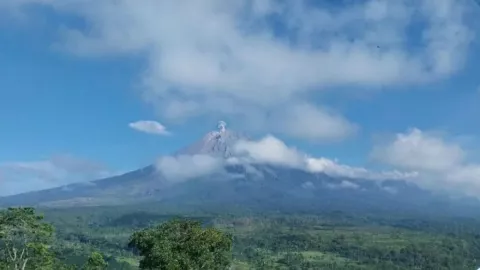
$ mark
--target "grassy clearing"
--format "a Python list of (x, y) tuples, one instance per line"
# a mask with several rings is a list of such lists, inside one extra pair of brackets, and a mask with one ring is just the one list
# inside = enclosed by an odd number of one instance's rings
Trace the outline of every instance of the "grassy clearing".
[(130, 265), (136, 267), (138, 267), (139, 263), (139, 260), (135, 258), (129, 257), (116, 257), (117, 261), (122, 262), (128, 263)]

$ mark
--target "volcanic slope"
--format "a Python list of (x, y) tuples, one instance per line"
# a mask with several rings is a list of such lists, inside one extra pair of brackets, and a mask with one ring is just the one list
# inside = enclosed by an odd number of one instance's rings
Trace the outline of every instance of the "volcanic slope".
[[(224, 162), (218, 171), (185, 180), (167, 178), (157, 166), (152, 165), (121, 175), (98, 180), (0, 198), (0, 206), (8, 206), (25, 205), (58, 207), (136, 204), (158, 202), (167, 205), (175, 205), (196, 206), (204, 208), (223, 206), (227, 208), (231, 206), (262, 210), (311, 212), (329, 210), (356, 211), (387, 211), (448, 214), (467, 215), (478, 214), (479, 205), (476, 200), (464, 198), (454, 199), (425, 190), (412, 183), (398, 180), (377, 181), (330, 176), (323, 173), (313, 173), (294, 168), (262, 164), (245, 164)], [(170, 158), (211, 157), (217, 159), (226, 160), (234, 157), (233, 147), (239, 140), (250, 140), (246, 136), (225, 128), (225, 124), (221, 122), (218, 130), (209, 132), (196, 142), (174, 153)], [(185, 166), (184, 170), (191, 169)]]

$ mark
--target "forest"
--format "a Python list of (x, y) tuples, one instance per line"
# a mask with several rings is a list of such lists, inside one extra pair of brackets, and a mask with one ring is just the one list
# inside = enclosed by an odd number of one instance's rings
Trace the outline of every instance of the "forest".
[(335, 211), (311, 214), (305, 213), (283, 213), (279, 212), (257, 213), (250, 211), (215, 212), (198, 209), (186, 211), (176, 211), (151, 207), (92, 207), (61, 209), (11, 208), (0, 211), (0, 269), (433, 269), (476, 269), (480, 263), (476, 258), (480, 258), (480, 221), (473, 218), (430, 216), (398, 215), (385, 213), (365, 215)]

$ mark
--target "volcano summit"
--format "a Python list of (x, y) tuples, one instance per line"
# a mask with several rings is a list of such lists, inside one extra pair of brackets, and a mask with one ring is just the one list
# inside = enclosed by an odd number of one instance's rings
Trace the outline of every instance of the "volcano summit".
[(227, 158), (233, 156), (233, 148), (235, 145), (235, 143), (241, 140), (248, 140), (248, 137), (236, 132), (226, 129), (226, 124), (223, 120), (218, 123), (218, 130), (209, 132), (200, 140), (184, 148), (175, 153), (176, 156), (181, 155), (209, 155), (217, 157), (222, 157)]

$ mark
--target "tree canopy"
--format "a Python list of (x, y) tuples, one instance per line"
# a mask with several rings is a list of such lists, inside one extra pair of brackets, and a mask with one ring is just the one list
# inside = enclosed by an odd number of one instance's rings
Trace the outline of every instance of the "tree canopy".
[(98, 252), (92, 252), (92, 253), (88, 259), (84, 267), (84, 270), (103, 270), (107, 269), (108, 265), (107, 261), (106, 263), (105, 261), (102, 254)]
[(43, 216), (35, 214), (34, 208), (10, 208), (0, 212), (0, 260), (4, 267), (8, 269), (22, 270), (29, 269), (50, 269), (54, 261), (54, 257), (49, 248), (53, 235), (53, 226), (47, 223), (43, 222)]
[(133, 234), (130, 240), (129, 246), (135, 248), (143, 258), (140, 260), (140, 269), (188, 270), (205, 269), (213, 270), (227, 269), (231, 263), (232, 237), (214, 228), (203, 228), (200, 222), (189, 220), (175, 219), (158, 226), (140, 231)]

